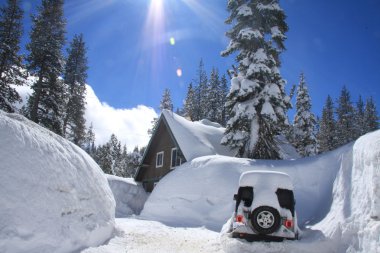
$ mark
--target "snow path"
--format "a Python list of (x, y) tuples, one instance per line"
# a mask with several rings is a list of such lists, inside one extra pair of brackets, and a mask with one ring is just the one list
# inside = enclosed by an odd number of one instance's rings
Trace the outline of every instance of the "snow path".
[(255, 242), (251, 243), (244, 240), (228, 238), (228, 236), (203, 228), (192, 228), (170, 227), (158, 222), (154, 221), (141, 220), (137, 218), (124, 218), (122, 219), (116, 219), (116, 230), (115, 235), (106, 245), (86, 249), (81, 253), (132, 253), (136, 252), (141, 253), (203, 253), (220, 253), (224, 252), (229, 253), (260, 252), (271, 253), (286, 253), (290, 252), (295, 253), (318, 253), (322, 252), (327, 253), (334, 253), (339, 252), (337, 245), (331, 239), (327, 238), (319, 230), (308, 230), (304, 231), (302, 239), (298, 241), (270, 242)]
[(122, 219), (116, 219), (116, 228), (115, 237), (110, 240), (107, 244), (99, 247), (86, 249), (82, 253), (116, 253), (126, 252), (130, 253), (137, 252), (141, 253), (156, 252), (168, 253), (193, 252), (203, 253), (217, 252), (223, 252), (219, 234), (204, 228), (176, 228), (166, 226), (158, 222), (152, 221), (140, 220), (132, 218), (126, 218)]

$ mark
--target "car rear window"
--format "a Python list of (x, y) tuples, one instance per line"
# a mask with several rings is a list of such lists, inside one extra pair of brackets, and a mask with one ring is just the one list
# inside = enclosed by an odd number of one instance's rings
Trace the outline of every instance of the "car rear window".
[(280, 206), (283, 208), (289, 209), (291, 212), (294, 217), (294, 210), (295, 204), (294, 195), (292, 190), (284, 189), (280, 189), (279, 187), (276, 192)]

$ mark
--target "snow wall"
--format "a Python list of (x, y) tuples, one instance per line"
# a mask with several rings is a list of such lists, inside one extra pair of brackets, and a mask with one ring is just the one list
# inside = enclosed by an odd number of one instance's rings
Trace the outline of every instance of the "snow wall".
[(284, 172), (290, 175), (295, 186), (296, 208), (298, 216), (299, 226), (303, 228), (308, 227), (306, 234), (321, 235), (320, 240), (326, 241), (330, 248), (329, 252), (380, 252), (380, 156), (380, 131), (376, 131), (360, 138), (355, 142), (336, 150), (319, 156), (289, 161), (266, 161), (242, 159), (220, 156), (211, 156), (198, 158), (185, 164), (172, 172), (160, 181), (148, 199), (141, 214), (142, 218), (156, 220), (172, 226), (196, 227), (203, 226), (218, 232), (231, 215), (234, 209), (232, 198), (237, 189), (238, 181), (241, 173), (250, 170), (272, 170)]
[(322, 231), (330, 238), (334, 240), (343, 242), (338, 252), (380, 252), (380, 131), (376, 131), (365, 135), (358, 139), (354, 144), (351, 158), (347, 153), (347, 158), (341, 166), (333, 186), (333, 201), (330, 212), (321, 222), (313, 227)]
[(68, 141), (19, 115), (0, 112), (0, 215), (0, 252), (7, 253), (27, 252), (31, 253), (74, 252), (87, 247), (101, 244), (112, 236), (114, 228), (115, 201), (104, 174), (95, 162), (81, 149)]
[(113, 193), (116, 203), (115, 218), (121, 218), (126, 217), (134, 214), (138, 215), (141, 211), (148, 196), (148, 195), (140, 184), (136, 183), (133, 178), (124, 178), (111, 175), (107, 175), (108, 182)]

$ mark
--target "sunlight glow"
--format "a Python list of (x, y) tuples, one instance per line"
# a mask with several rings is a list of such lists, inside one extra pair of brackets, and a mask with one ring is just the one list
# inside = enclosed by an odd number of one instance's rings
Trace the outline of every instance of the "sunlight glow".
[(178, 68), (176, 72), (178, 77), (181, 77), (182, 75), (182, 69), (180, 68)]
[(175, 39), (176, 38), (172, 37), (170, 39), (170, 43), (173, 47), (175, 44)]

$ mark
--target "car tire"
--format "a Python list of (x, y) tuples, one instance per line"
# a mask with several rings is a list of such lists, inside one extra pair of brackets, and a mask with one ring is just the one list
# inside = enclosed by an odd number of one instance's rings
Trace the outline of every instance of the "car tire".
[(260, 234), (264, 234), (264, 235), (273, 233), (278, 230), (280, 226), (281, 220), (279, 213), (276, 209), (268, 206), (262, 206), (257, 208), (252, 212), (251, 219), (251, 223), (254, 229)]

